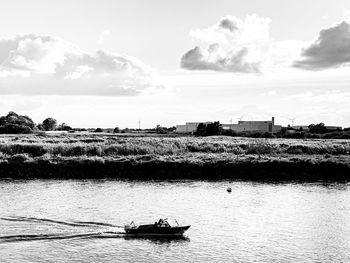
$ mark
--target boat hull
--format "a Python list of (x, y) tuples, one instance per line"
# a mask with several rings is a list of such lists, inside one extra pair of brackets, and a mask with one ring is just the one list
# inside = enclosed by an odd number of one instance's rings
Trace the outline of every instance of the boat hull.
[(129, 236), (133, 236), (152, 237), (179, 237), (183, 236), (184, 232), (190, 228), (190, 226), (169, 227), (159, 227), (152, 225), (146, 225), (137, 227), (134, 228), (126, 229), (126, 234)]

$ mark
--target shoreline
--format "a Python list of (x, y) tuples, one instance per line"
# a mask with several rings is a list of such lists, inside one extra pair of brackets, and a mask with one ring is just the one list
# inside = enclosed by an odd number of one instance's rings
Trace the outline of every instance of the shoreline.
[(218, 136), (206, 137), (183, 137), (145, 136), (111, 135), (74, 134), (70, 135), (60, 135), (38, 136), (34, 135), (12, 136), (0, 136), (0, 178), (28, 179), (101, 179), (162, 180), (232, 180), (267, 181), (350, 181), (350, 140), (306, 140), (284, 139), (259, 139)]
[(34, 158), (25, 161), (13, 159), (0, 161), (0, 179), (109, 179), (152, 180), (211, 180), (216, 181), (225, 180), (270, 181), (303, 181), (307, 182), (326, 181), (350, 181), (350, 156), (339, 156), (331, 158), (325, 158), (321, 156), (290, 156), (286, 157), (276, 156), (265, 156), (251, 155), (247, 156), (217, 155), (209, 157), (204, 154), (198, 155), (182, 156), (177, 159), (161, 156), (136, 156), (120, 158), (101, 158), (97, 157), (75, 158), (56, 158), (52, 159)]

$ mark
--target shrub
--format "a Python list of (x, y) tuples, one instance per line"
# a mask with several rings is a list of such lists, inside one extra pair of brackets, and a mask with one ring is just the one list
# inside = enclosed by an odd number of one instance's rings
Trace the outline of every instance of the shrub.
[(341, 139), (350, 139), (350, 134), (349, 133), (345, 133), (341, 135), (340, 138)]
[(16, 154), (14, 155), (9, 157), (8, 159), (10, 162), (19, 163), (25, 162), (30, 160), (30, 157), (26, 154)]
[(237, 132), (231, 129), (227, 129), (229, 130), (224, 130), (222, 131), (222, 135), (235, 137), (236, 135), (237, 137)]
[(27, 116), (23, 116), (19, 115), (14, 112), (10, 112), (5, 116), (0, 117), (0, 133), (5, 134), (16, 134), (23, 133), (25, 134), (32, 133), (35, 128), (35, 125), (33, 121)]
[(267, 142), (263, 140), (257, 140), (252, 143), (249, 143), (246, 148), (246, 153), (249, 154), (267, 154), (275, 152), (275, 151), (274, 147)]
[(42, 128), (47, 131), (52, 131), (56, 129), (57, 125), (57, 123), (56, 119), (52, 118), (47, 118), (43, 121), (42, 125)]
[(335, 138), (333, 139), (337, 138), (339, 139), (340, 138), (341, 138), (342, 133), (340, 132), (328, 132), (330, 133), (325, 133), (323, 136), (324, 139), (330, 139)]
[(222, 132), (222, 126), (219, 121), (215, 121), (217, 122), (207, 124), (201, 123), (198, 125), (196, 130), (195, 135), (202, 136), (207, 136), (220, 135)]
[(28, 134), (33, 133), (33, 131), (30, 127), (22, 125), (12, 124), (7, 124), (3, 126), (0, 126), (0, 133), (3, 134)]

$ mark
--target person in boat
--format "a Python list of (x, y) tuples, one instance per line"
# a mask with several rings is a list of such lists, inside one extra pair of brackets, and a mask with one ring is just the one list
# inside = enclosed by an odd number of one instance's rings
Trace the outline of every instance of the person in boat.
[(161, 219), (159, 219), (159, 221), (154, 223), (154, 227), (159, 227), (163, 225), (164, 223), (165, 222)]
[(170, 227), (170, 226), (166, 219), (165, 220), (163, 219), (159, 219), (159, 220), (157, 224), (158, 227)]

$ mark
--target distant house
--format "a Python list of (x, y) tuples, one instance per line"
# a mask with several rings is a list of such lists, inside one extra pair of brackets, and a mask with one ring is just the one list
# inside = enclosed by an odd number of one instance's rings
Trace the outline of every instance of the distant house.
[(282, 125), (275, 125), (275, 121), (273, 116), (271, 120), (263, 121), (239, 121), (238, 124), (222, 124), (223, 129), (236, 131), (237, 132), (251, 131), (268, 132), (274, 133), (277, 132), (282, 129)]
[(197, 128), (200, 123), (209, 124), (213, 122), (188, 122), (184, 125), (176, 125), (176, 132), (179, 133), (194, 133), (197, 129)]
[[(268, 132), (274, 133), (277, 132), (282, 129), (282, 125), (275, 125), (274, 121), (274, 117), (273, 116), (271, 120), (263, 121), (239, 121), (238, 124), (222, 124), (222, 128), (226, 130), (233, 130), (237, 132), (251, 131)], [(188, 122), (184, 125), (177, 125), (176, 128), (176, 132), (179, 133), (193, 133), (196, 131), (197, 127), (201, 122)], [(204, 124), (208, 124), (213, 122), (203, 122)]]

